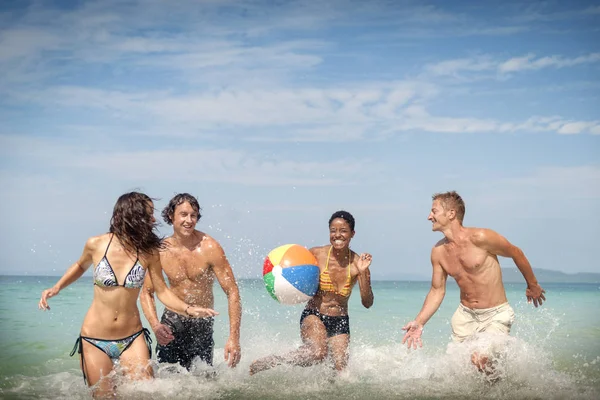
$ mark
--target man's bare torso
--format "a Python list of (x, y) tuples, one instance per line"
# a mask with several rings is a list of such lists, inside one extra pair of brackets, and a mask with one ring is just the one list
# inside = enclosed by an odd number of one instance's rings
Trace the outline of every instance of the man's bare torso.
[(197, 240), (193, 248), (186, 247), (176, 242), (173, 237), (169, 237), (165, 241), (167, 245), (166, 249), (160, 253), (160, 258), (163, 270), (168, 279), (170, 288), (177, 296), (187, 303), (191, 305), (207, 308), (213, 308), (214, 304), (213, 289), (213, 285), (215, 277), (211, 264), (209, 260), (211, 243), (214, 240), (202, 232), (196, 231)]
[(445, 272), (456, 280), (460, 290), (461, 303), (467, 307), (477, 309), (491, 308), (507, 302), (505, 291), (502, 280), (501, 269), (497, 257), (486, 250), (474, 244), (476, 237), (481, 230), (477, 228), (465, 228), (465, 234), (451, 242), (444, 238), (436, 246), (433, 251), (434, 257), (438, 259)]

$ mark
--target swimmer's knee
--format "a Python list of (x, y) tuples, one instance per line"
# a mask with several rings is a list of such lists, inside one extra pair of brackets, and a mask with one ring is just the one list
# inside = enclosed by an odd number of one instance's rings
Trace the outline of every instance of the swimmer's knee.
[(327, 354), (327, 346), (325, 345), (315, 345), (311, 347), (313, 358), (317, 361), (322, 361), (326, 358)]

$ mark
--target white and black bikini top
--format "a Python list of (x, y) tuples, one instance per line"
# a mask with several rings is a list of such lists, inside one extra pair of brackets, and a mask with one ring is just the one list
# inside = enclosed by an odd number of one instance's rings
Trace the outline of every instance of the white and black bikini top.
[(125, 278), (123, 285), (119, 285), (115, 274), (107, 258), (107, 252), (114, 236), (114, 234), (112, 235), (103, 257), (95, 267), (93, 275), (95, 285), (102, 287), (115, 287), (122, 286), (126, 288), (131, 288), (138, 289), (143, 286), (146, 270), (139, 262), (139, 256), (137, 257), (133, 266)]

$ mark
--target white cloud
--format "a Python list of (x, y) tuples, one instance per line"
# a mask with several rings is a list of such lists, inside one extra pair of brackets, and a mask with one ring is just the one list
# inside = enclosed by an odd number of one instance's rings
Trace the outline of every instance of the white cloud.
[[(48, 111), (89, 110), (96, 114), (100, 112), (136, 128), (131, 131), (137, 135), (145, 135), (141, 126), (149, 126), (148, 136), (176, 134), (180, 136), (211, 135), (228, 128), (233, 136), (250, 141), (313, 141), (317, 142), (361, 140), (367, 138), (374, 140), (389, 136), (395, 132), (417, 131), (451, 133), (553, 132), (564, 134), (592, 133), (597, 131), (600, 120), (578, 121), (558, 116), (534, 116), (522, 122), (497, 120), (492, 118), (457, 117), (436, 115), (429, 112), (427, 107), (428, 101), (439, 95), (437, 86), (419, 82), (397, 82), (392, 84), (374, 83), (353, 87), (310, 88), (294, 89), (282, 87), (275, 89), (226, 89), (195, 94), (176, 94), (163, 91), (150, 92), (132, 91), (111, 91), (78, 87), (57, 87), (41, 92), (23, 92), (18, 94), (22, 102), (32, 102), (47, 107)], [(120, 125), (115, 133), (126, 134), (130, 129)]]
[[(548, 121), (535, 117), (523, 121), (503, 121), (493, 116), (473, 118), (468, 115), (445, 115), (430, 111), (432, 100), (449, 100), (442, 97), (444, 87), (430, 82), (431, 76), (506, 76), (517, 71), (567, 67), (600, 61), (600, 52), (572, 58), (559, 56), (537, 57), (533, 54), (501, 60), (488, 55), (449, 60), (425, 66), (426, 79), (416, 81), (366, 80), (329, 79), (326, 84), (303, 79), (303, 74), (315, 70), (328, 62), (327, 57), (339, 50), (331, 36), (313, 35), (316, 28), (334, 26), (361, 27), (358, 15), (368, 16), (366, 24), (382, 21), (392, 26), (396, 17), (402, 22), (423, 20), (440, 23), (464, 23), (470, 17), (432, 6), (391, 7), (385, 2), (339, 2), (323, 4), (306, 1), (268, 9), (247, 1), (209, 2), (177, 2), (171, 11), (182, 18), (179, 29), (173, 29), (176, 19), (167, 15), (160, 25), (154, 25), (151, 18), (164, 13), (164, 2), (152, 1), (145, 4), (114, 2), (89, 2), (71, 12), (45, 9), (41, 3), (32, 8), (23, 20), (1, 33), (8, 42), (7, 50), (0, 48), (0, 63), (23, 62), (22, 77), (8, 76), (17, 85), (3, 93), (6, 103), (17, 106), (30, 105), (55, 116), (88, 112), (97, 120), (107, 120), (106, 127), (71, 120), (63, 121), (72, 133), (78, 125), (82, 132), (103, 132), (114, 128), (115, 133), (142, 136), (176, 135), (205, 137), (229, 130), (235, 138), (250, 141), (312, 141), (316, 142), (374, 140), (405, 132), (490, 133), (518, 132), (597, 133), (599, 121), (558, 117)], [(68, 82), (61, 86), (48, 86), (38, 90), (35, 79), (26, 79), (33, 70), (25, 68), (29, 59), (47, 58), (69, 64), (68, 69), (52, 66), (57, 82)], [(89, 67), (110, 68), (109, 85), (101, 86), (103, 82), (92, 82), (83, 87), (69, 82), (71, 69), (80, 73)], [(110, 80), (124, 71), (149, 77), (131, 83)], [(219, 10), (225, 4), (232, 9), (232, 20), (220, 25)], [(300, 37), (284, 34), (299, 29), (311, 34)], [(345, 10), (343, 4), (356, 5), (359, 11)], [(39, 74), (42, 84), (53, 76)], [(293, 17), (300, 18), (301, 24), (294, 24)], [(134, 10), (139, 12), (133, 20), (130, 16)]]
[(430, 115), (423, 107), (417, 106), (407, 108), (404, 112), (403, 117), (398, 120), (398, 129), (405, 131), (408, 130), (417, 130), (429, 132), (454, 133), (467, 133), (478, 132), (482, 133), (489, 132), (499, 132), (499, 123), (491, 120), (487, 120), (472, 118), (464, 118), (442, 117)]
[(576, 134), (581, 133), (587, 131), (592, 132), (593, 129), (598, 127), (599, 125), (593, 122), (567, 122), (559, 128), (557, 132), (561, 134)]
[(50, 176), (58, 169), (73, 171), (90, 177), (95, 176), (104, 179), (114, 178), (120, 181), (137, 182), (170, 181), (229, 183), (257, 186), (315, 186), (355, 184), (368, 175), (378, 171), (382, 167), (373, 160), (342, 156), (334, 161), (323, 161), (295, 159), (282, 159), (275, 154), (264, 152), (221, 148), (207, 149), (200, 145), (190, 148), (128, 151), (118, 150), (118, 139), (95, 146), (70, 142), (64, 143), (56, 139), (44, 138), (22, 137), (15, 135), (1, 135), (0, 140), (3, 157), (11, 157), (24, 164), (33, 163), (43, 167), (38, 173)]
[(557, 116), (553, 117), (532, 117), (523, 123), (514, 125), (513, 131), (522, 131), (543, 132), (547, 131), (556, 132), (560, 134), (568, 134), (591, 133), (600, 126), (600, 121), (570, 121)]
[(502, 76), (516, 72), (528, 70), (537, 70), (545, 68), (562, 68), (571, 67), (583, 64), (595, 63), (600, 61), (600, 53), (590, 53), (590, 54), (569, 58), (556, 55), (551, 56), (537, 57), (533, 54), (528, 54), (523, 56), (515, 57), (503, 61), (495, 59), (488, 55), (442, 61), (438, 63), (430, 64), (426, 65), (424, 69), (428, 73), (437, 76), (444, 76), (463, 77), (462, 73), (471, 73), (475, 75), (483, 73), (487, 73), (489, 78), (494, 77), (493, 73)]
[[(278, 186), (282, 185), (311, 186), (342, 185), (356, 182), (352, 177), (360, 172), (359, 166), (344, 160), (325, 162), (290, 160), (281, 160), (276, 157), (249, 153), (241, 151), (216, 149), (214, 150), (165, 150), (130, 152), (114, 152), (88, 155), (67, 161), (66, 165), (110, 174), (116, 177), (127, 171), (127, 179), (134, 181), (171, 180), (175, 181), (182, 180), (192, 182), (234, 183), (244, 185)], [(335, 171), (335, 174), (324, 176), (323, 171)]]
[[(137, 72), (141, 68), (185, 71), (192, 75), (184, 77), (190, 81), (217, 84), (231, 84), (231, 78), (245, 73), (246, 81), (253, 81), (248, 77), (276, 77), (290, 72), (319, 65), (323, 60), (322, 50), (330, 44), (320, 40), (281, 40), (289, 32), (309, 32), (311, 37), (315, 31), (336, 27), (362, 29), (371, 24), (382, 23), (392, 31), (400, 24), (415, 24), (419, 26), (433, 24), (463, 24), (468, 16), (451, 12), (440, 7), (415, 5), (408, 1), (401, 6), (393, 7), (386, 1), (365, 2), (349, 0), (318, 2), (305, 1), (282, 3), (270, 8), (252, 1), (179, 1), (167, 6), (161, 1), (139, 1), (127, 2), (106, 0), (87, 2), (73, 9), (55, 9), (43, 3), (36, 3), (0, 33), (0, 69), (18, 61), (23, 72), (37, 69), (38, 64), (57, 61), (52, 67), (55, 76), (68, 76), (75, 70), (84, 70), (91, 64), (105, 64), (111, 67), (118, 63), (116, 69)], [(244, 81), (241, 76), (232, 81), (238, 84)], [(222, 67), (228, 68), (225, 74), (220, 74)], [(227, 10), (227, 18), (223, 19), (223, 9)], [(50, 78), (45, 74), (40, 79)], [(279, 40), (273, 40), (276, 33)]]
[[(271, 133), (257, 133), (252, 135), (248, 135), (244, 138), (249, 142), (283, 142), (304, 143), (309, 142), (318, 143), (351, 142), (364, 140), (368, 132), (373, 132), (373, 127), (368, 124), (332, 124), (327, 126), (323, 126), (300, 128), (291, 129), (289, 128), (277, 130)], [(381, 135), (384, 132), (378, 131), (373, 134), (374, 137)]]
[(491, 119), (444, 117), (432, 115), (425, 109), (419, 106), (411, 106), (404, 109), (396, 127), (400, 130), (419, 130), (429, 132), (454, 133), (499, 133), (522, 132), (556, 132), (560, 134), (593, 133), (600, 125), (600, 121), (569, 121), (559, 117), (532, 117), (522, 123), (504, 122)]
[[(428, 84), (416, 82), (396, 82), (387, 84), (383, 83), (352, 87), (312, 88), (293, 89), (283, 87), (276, 89), (227, 89), (211, 91), (191, 95), (163, 92), (114, 91), (72, 86), (56, 87), (39, 92), (35, 91), (15, 93), (16, 101), (44, 106), (49, 110), (80, 109), (92, 110), (96, 112), (117, 113), (124, 119), (142, 121), (151, 119), (160, 125), (187, 124), (201, 130), (210, 130), (216, 127), (258, 127), (281, 130), (284, 125), (290, 134), (313, 131), (322, 133), (338, 131), (340, 127), (363, 126), (368, 130), (378, 126), (394, 123), (402, 109), (412, 104), (417, 104), (436, 94), (436, 88)], [(245, 136), (251, 139), (252, 134), (248, 132)], [(326, 136), (318, 140), (327, 140)]]
[(473, 35), (494, 36), (502, 36), (513, 35), (524, 32), (529, 31), (532, 27), (524, 26), (509, 25), (507, 26), (498, 26), (486, 27), (471, 29), (466, 29), (462, 35), (468, 35), (475, 36)]
[[(63, 81), (75, 73), (85, 74), (91, 65), (103, 66), (115, 72), (114, 79), (125, 72), (137, 75), (142, 70), (151, 74), (161, 71), (182, 71), (190, 75), (178, 78), (181, 83), (200, 82), (216, 85), (230, 85), (236, 69), (240, 70), (237, 82), (252, 81), (252, 76), (261, 77), (282, 78), (294, 71), (318, 65), (322, 60), (318, 53), (327, 44), (319, 40), (274, 40), (268, 36), (264, 38), (254, 37), (249, 33), (257, 24), (267, 33), (274, 29), (290, 29), (294, 7), (281, 6), (270, 9), (245, 1), (202, 2), (186, 1), (169, 4), (167, 13), (163, 1), (137, 2), (104, 1), (85, 3), (74, 9), (54, 9), (38, 2), (15, 16), (13, 21), (0, 31), (0, 70), (11, 71), (0, 87), (18, 83), (41, 84), (58, 77)], [(330, 18), (329, 13), (306, 13), (304, 20), (324, 21)], [(229, 7), (229, 20), (223, 20), (221, 7)], [(291, 12), (287, 25), (277, 15)], [(299, 9), (311, 10), (310, 2)], [(243, 15), (249, 12), (256, 15), (249, 19)], [(33, 74), (41, 69), (45, 72)]]
[(536, 70), (549, 67), (560, 68), (576, 66), (576, 65), (588, 63), (594, 63), (600, 61), (600, 53), (592, 53), (587, 55), (573, 58), (565, 58), (557, 55), (537, 58), (532, 54), (521, 57), (515, 57), (504, 62), (497, 66), (498, 72), (503, 73), (517, 72), (523, 70)]
[(429, 64), (425, 66), (425, 70), (429, 73), (440, 76), (448, 75), (451, 76), (457, 76), (458, 73), (463, 71), (474, 72), (489, 71), (495, 67), (495, 63), (487, 56), (457, 59), (443, 61), (435, 64)]
[[(557, 10), (551, 7), (551, 3), (541, 2), (525, 2), (525, 10), (510, 19), (529, 24), (543, 22), (556, 25), (556, 21), (573, 20), (578, 22), (583, 19), (592, 17), (592, 18), (600, 13), (600, 6), (591, 6), (584, 8), (580, 8), (573, 6), (563, 9)], [(577, 5), (577, 3), (572, 4)]]

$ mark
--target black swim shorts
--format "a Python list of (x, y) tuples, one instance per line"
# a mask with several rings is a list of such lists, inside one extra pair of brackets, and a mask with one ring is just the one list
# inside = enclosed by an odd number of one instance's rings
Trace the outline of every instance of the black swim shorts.
[(323, 314), (316, 310), (312, 309), (305, 309), (302, 314), (300, 320), (300, 325), (302, 325), (303, 320), (310, 315), (314, 315), (318, 317), (323, 323), (326, 329), (328, 338), (334, 336), (341, 334), (350, 334), (349, 321), (349, 316), (328, 316)]
[(161, 319), (161, 323), (169, 326), (173, 333), (175, 339), (165, 346), (157, 345), (157, 358), (160, 363), (178, 363), (189, 370), (195, 357), (199, 357), (204, 362), (212, 366), (214, 345), (213, 334), (214, 317), (200, 318), (190, 318), (176, 313), (169, 310), (165, 310)]

